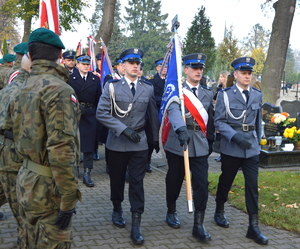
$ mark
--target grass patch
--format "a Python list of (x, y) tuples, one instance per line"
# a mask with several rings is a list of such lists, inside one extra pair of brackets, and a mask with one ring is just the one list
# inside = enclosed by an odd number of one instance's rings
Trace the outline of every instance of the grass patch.
[[(274, 171), (270, 172), (264, 171), (259, 173), (259, 218), (262, 223), (276, 228), (289, 230), (300, 234), (300, 189), (300, 172), (282, 171)], [(242, 211), (246, 212), (244, 192), (244, 179), (243, 174), (239, 172), (235, 179), (229, 194), (229, 203)], [(209, 178), (209, 190), (211, 194), (215, 195), (216, 193), (218, 181), (220, 173), (209, 173), (208, 180)]]

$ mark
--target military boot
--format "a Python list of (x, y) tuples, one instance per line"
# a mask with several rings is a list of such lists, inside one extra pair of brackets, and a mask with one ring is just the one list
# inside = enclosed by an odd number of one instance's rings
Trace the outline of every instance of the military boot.
[(171, 203), (173, 204), (167, 203), (168, 210), (167, 213), (166, 217), (166, 221), (168, 225), (169, 226), (176, 229), (179, 228), (180, 228), (180, 222), (177, 216), (176, 207), (176, 203)]
[(216, 206), (215, 214), (214, 215), (214, 219), (217, 225), (221, 227), (227, 228), (229, 227), (229, 223), (225, 215), (224, 206), (224, 204), (217, 203)]
[(144, 243), (144, 239), (142, 233), (141, 226), (140, 228), (141, 220), (141, 214), (139, 213), (133, 212), (132, 215), (132, 225), (131, 234), (131, 238), (134, 244), (138, 245), (142, 245)]
[(204, 211), (195, 211), (194, 216), (194, 220), (193, 233), (192, 231), (193, 236), (199, 239), (199, 240), (204, 242), (212, 240), (210, 234), (208, 234), (203, 224), (205, 213)]
[(120, 228), (124, 228), (126, 223), (125, 222), (123, 215), (123, 213), (122, 208), (120, 203), (113, 203), (114, 208), (113, 210), (112, 217), (112, 221), (115, 226)]
[(263, 245), (267, 245), (268, 243), (268, 238), (266, 237), (262, 234), (258, 225), (258, 214), (252, 214), (254, 215), (249, 215), (249, 225), (248, 230), (246, 236), (247, 238), (252, 239), (257, 243)]
[(94, 187), (94, 183), (91, 178), (91, 169), (84, 168), (83, 183), (88, 187)]

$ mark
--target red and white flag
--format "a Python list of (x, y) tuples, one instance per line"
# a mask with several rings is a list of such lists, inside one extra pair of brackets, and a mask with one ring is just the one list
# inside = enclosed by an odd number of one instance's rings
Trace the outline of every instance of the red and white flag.
[(59, 9), (58, 0), (40, 0), (39, 18), (40, 22), (40, 27), (46, 28), (53, 31), (54, 32), (58, 35), (60, 35), (59, 24)]

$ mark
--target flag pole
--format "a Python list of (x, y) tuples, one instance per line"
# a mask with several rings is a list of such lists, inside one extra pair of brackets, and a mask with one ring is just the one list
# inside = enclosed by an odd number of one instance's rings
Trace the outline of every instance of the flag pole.
[[(193, 212), (193, 202), (192, 198), (191, 181), (188, 150), (188, 145), (184, 151), (183, 149), (184, 163), (185, 170), (186, 186), (187, 200), (188, 212)], [(181, 81), (182, 72), (181, 63), (178, 63), (182, 61), (181, 54), (182, 53), (176, 53), (176, 57), (178, 77), (178, 82), (179, 96), (181, 111), (182, 117), (185, 123), (185, 110), (183, 94), (182, 86)], [(173, 18), (172, 23), (172, 32), (174, 32), (174, 37), (175, 45), (177, 49), (176, 51), (181, 51), (181, 45), (179, 41), (177, 29), (179, 28), (180, 24), (178, 21), (178, 15), (177, 15)]]

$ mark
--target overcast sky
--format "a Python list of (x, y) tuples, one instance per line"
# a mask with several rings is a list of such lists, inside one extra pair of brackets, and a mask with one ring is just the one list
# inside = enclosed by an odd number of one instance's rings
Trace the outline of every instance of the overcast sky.
[[(181, 37), (185, 37), (186, 33), (199, 9), (202, 5), (206, 8), (205, 12), (207, 17), (210, 19), (212, 26), (212, 35), (218, 45), (224, 37), (225, 23), (228, 30), (231, 25), (233, 26), (233, 34), (238, 40), (242, 40), (251, 30), (254, 25), (258, 23), (262, 25), (267, 30), (271, 31), (274, 14), (274, 10), (269, 10), (267, 13), (261, 10), (260, 5), (265, 0), (253, 0), (249, 1), (245, 0), (168, 0), (161, 0), (162, 6), (161, 13), (164, 14), (168, 13), (169, 15), (167, 21), (171, 27), (171, 22), (175, 15), (178, 14), (180, 25), (178, 32)], [(64, 32), (61, 37), (62, 40), (66, 47), (75, 49), (79, 40), (82, 39), (84, 45), (86, 41), (86, 37), (90, 35), (94, 36), (97, 34), (91, 34), (89, 30), (89, 24), (84, 23), (76, 26), (78, 32)], [(296, 8), (291, 32), (290, 41), (292, 48), (300, 50), (300, 34), (299, 30), (300, 24), (300, 11)], [(125, 0), (121, 0), (122, 5), (122, 13), (125, 13), (123, 4), (128, 2)], [(93, 12), (93, 7), (92, 10), (86, 10), (87, 15), (91, 15)], [(93, 0), (89, 2), (93, 4)], [(296, 30), (296, 26), (298, 26), (298, 30)]]

